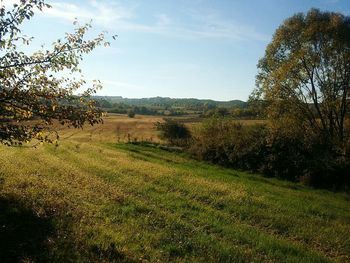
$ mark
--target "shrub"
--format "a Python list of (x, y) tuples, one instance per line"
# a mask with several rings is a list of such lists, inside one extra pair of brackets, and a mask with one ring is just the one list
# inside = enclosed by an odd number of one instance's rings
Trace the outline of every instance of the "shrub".
[(193, 142), (189, 150), (196, 158), (226, 166), (261, 172), (266, 175), (277, 177), (289, 180), (298, 181), (315, 186), (331, 188), (336, 187), (343, 187), (350, 184), (350, 178), (347, 174), (350, 169), (350, 165), (349, 158), (345, 155), (341, 155), (334, 149), (334, 145), (321, 139), (322, 137), (317, 134), (312, 133), (299, 127), (291, 127), (288, 129), (284, 129), (263, 125), (246, 126), (228, 119), (220, 118), (211, 118), (203, 123), (193, 137)]
[(266, 127), (262, 125), (250, 126), (244, 126), (240, 123), (237, 123), (227, 119), (221, 118), (211, 118), (203, 123), (194, 137), (193, 145), (191, 147), (190, 152), (201, 159), (213, 162), (225, 166), (231, 166), (244, 169), (254, 170), (258, 170), (260, 166), (260, 163), (267, 151), (266, 134)]
[(161, 132), (160, 133), (160, 138), (165, 140), (172, 145), (179, 146), (184, 146), (182, 147), (188, 146), (191, 140), (191, 134), (188, 128), (182, 123), (169, 119), (164, 119), (164, 122), (157, 122), (155, 125), (156, 129)]
[(130, 118), (134, 118), (135, 116), (135, 111), (131, 109), (127, 111), (127, 116)]

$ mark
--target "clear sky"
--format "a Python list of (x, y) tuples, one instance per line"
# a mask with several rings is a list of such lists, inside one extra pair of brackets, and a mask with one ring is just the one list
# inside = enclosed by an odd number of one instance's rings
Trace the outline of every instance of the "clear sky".
[[(23, 32), (36, 37), (35, 44), (44, 43), (48, 46), (54, 39), (59, 38), (74, 28), (72, 22), (76, 17), (81, 23), (93, 19), (93, 34), (106, 29), (111, 35), (118, 34), (117, 40), (108, 48), (99, 48), (85, 58), (82, 65), (86, 79), (100, 79), (105, 86), (99, 95), (117, 95), (134, 98), (160, 96), (182, 98), (186, 97), (207, 98), (218, 100), (247, 99), (255, 84), (256, 66), (275, 30), (286, 18), (298, 12), (305, 12), (314, 6), (322, 10), (337, 11), (350, 16), (350, 0), (102, 0), (56, 1), (48, 0), (52, 8), (37, 16), (25, 26)], [(4, 0), (3, 2), (13, 2), (13, 0)]]

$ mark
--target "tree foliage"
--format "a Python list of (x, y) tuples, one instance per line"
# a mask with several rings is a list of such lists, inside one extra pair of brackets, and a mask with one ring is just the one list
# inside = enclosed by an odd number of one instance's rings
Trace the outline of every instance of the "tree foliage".
[(108, 45), (103, 33), (92, 39), (86, 39), (86, 34), (91, 24), (80, 26), (75, 22), (76, 28), (73, 33), (66, 33), (64, 39), (59, 39), (53, 43), (50, 50), (41, 49), (29, 55), (23, 47), (31, 45), (33, 38), (25, 36), (20, 29), (23, 23), (31, 19), (36, 11), (42, 11), (50, 6), (42, 0), (23, 0), (11, 7), (0, 5), (0, 134), (0, 143), (7, 145), (20, 145), (33, 139), (43, 142), (44, 141), (52, 142), (52, 133), (55, 138), (59, 138), (53, 127), (56, 122), (62, 125), (68, 125), (76, 128), (81, 127), (86, 123), (93, 124), (101, 122), (102, 112), (96, 107), (95, 103), (90, 97), (101, 85), (99, 81), (94, 81), (93, 86), (87, 89), (79, 95), (75, 94), (87, 83), (82, 79), (76, 76), (81, 72), (79, 64), (85, 54), (90, 52), (99, 45)]
[(349, 135), (349, 127), (346, 122), (349, 118), (350, 76), (350, 18), (339, 13), (327, 12), (322, 12), (316, 9), (311, 9), (306, 15), (301, 13), (295, 15), (286, 20), (276, 31), (271, 42), (266, 49), (265, 55), (258, 63), (259, 72), (257, 76), (257, 86), (251, 98), (259, 101), (263, 100), (268, 103), (267, 114), (274, 124), (292, 128), (298, 127), (305, 131), (318, 134), (333, 145), (338, 145), (343, 151)]
[(135, 113), (134, 109), (129, 109), (127, 112), (127, 116), (130, 118), (134, 118), (136, 114)]
[(159, 122), (155, 123), (155, 127), (160, 133), (160, 137), (163, 139), (167, 140), (170, 144), (178, 146), (186, 146), (191, 138), (191, 133), (190, 131), (184, 124), (172, 119), (164, 119), (164, 122)]

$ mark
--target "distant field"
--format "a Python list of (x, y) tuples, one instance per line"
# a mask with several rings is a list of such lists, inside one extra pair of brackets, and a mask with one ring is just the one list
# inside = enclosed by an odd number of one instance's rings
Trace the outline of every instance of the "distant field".
[[(136, 139), (138, 141), (147, 141), (158, 142), (162, 141), (158, 137), (158, 133), (154, 126), (155, 123), (163, 120), (164, 116), (157, 116), (137, 115), (133, 118), (130, 118), (125, 115), (109, 113), (104, 119), (103, 125), (87, 126), (82, 130), (69, 129), (60, 127), (61, 141), (70, 140), (72, 139), (77, 142), (91, 141), (98, 142), (128, 142), (128, 137), (132, 141)], [(204, 119), (197, 116), (193, 116), (172, 117), (168, 117), (184, 123), (193, 129), (199, 125)], [(245, 125), (261, 124), (265, 122), (264, 120), (238, 120), (235, 122), (239, 122)]]
[(155, 148), (122, 143), (128, 140), (127, 133), (133, 138), (157, 141), (157, 134), (152, 124), (162, 118), (137, 116), (133, 119), (118, 115), (109, 115), (104, 124), (80, 130), (62, 130), (60, 147), (45, 145), (35, 148), (9, 148), (0, 145), (0, 262), (350, 262), (350, 198), (349, 194), (310, 189), (297, 184), (262, 177), (230, 169), (226, 169), (196, 161), (183, 154), (168, 152)]
[(127, 142), (129, 137), (131, 141), (135, 139), (147, 141), (159, 142), (158, 134), (153, 125), (158, 121), (162, 121), (162, 117), (136, 115), (134, 118), (130, 118), (125, 115), (117, 114), (109, 114), (104, 118), (104, 122), (105, 123), (93, 126), (87, 126), (82, 130), (71, 129), (63, 128), (60, 133), (62, 135), (60, 141), (71, 140), (78, 142), (91, 142), (89, 141), (98, 142)]

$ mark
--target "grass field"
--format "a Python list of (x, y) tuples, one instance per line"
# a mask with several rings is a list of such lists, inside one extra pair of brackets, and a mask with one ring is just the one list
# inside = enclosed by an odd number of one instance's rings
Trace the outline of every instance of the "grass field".
[(113, 115), (106, 119), (104, 125), (80, 130), (62, 130), (59, 148), (52, 145), (43, 145), (36, 148), (16, 148), (0, 147), (0, 262), (350, 262), (350, 198), (348, 194), (311, 189), (297, 184), (267, 178), (230, 169), (225, 169), (193, 160), (183, 154), (169, 152), (155, 148), (123, 143), (128, 139), (128, 135), (139, 140), (157, 141), (157, 135), (153, 128), (153, 123), (161, 119), (154, 117), (138, 117), (134, 119)]

